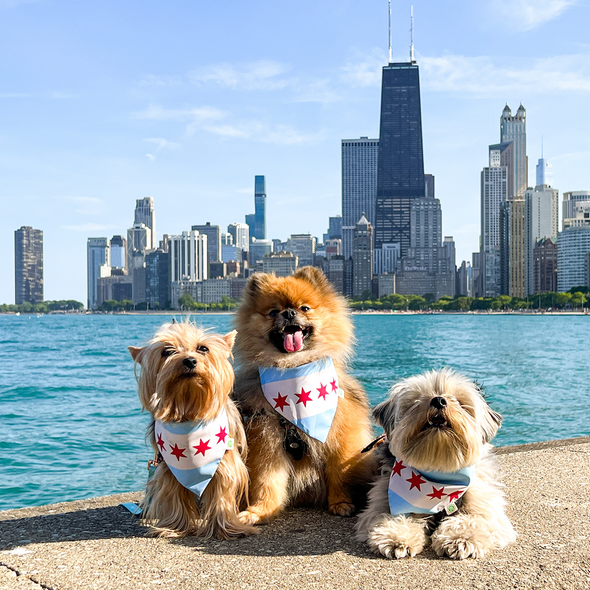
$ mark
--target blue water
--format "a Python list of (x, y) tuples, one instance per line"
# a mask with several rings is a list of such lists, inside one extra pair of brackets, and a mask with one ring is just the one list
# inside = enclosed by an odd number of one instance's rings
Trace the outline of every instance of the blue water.
[[(163, 316), (21, 316), (0, 316), (0, 510), (142, 489), (146, 479), (146, 463), (152, 454), (143, 436), (149, 417), (140, 411), (132, 362), (126, 347), (146, 342), (160, 324), (169, 319)], [(429, 369), (451, 366), (482, 383), (490, 405), (504, 416), (504, 424), (494, 442), (498, 446), (590, 435), (590, 372), (589, 350), (590, 316), (408, 315), (355, 316), (358, 342), (357, 355), (350, 370), (364, 385), (373, 405), (382, 400), (395, 380)], [(223, 331), (229, 330), (232, 316), (197, 315), (197, 323)]]

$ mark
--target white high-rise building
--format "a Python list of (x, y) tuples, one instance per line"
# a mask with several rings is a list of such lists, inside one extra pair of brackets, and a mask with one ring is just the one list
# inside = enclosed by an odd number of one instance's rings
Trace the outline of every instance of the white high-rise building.
[(180, 235), (169, 236), (170, 268), (170, 278), (171, 282), (182, 281), (202, 281), (208, 279), (207, 268), (207, 235), (201, 234), (195, 230), (185, 231)]
[(101, 275), (101, 266), (105, 265), (110, 266), (110, 251), (108, 238), (88, 238), (87, 243), (87, 309), (96, 309), (97, 305), (97, 281)]
[(360, 218), (364, 214), (368, 222), (374, 225), (375, 219), (375, 207), (377, 192), (377, 173), (379, 140), (365, 137), (358, 139), (342, 140), (341, 144), (342, 156), (342, 238), (343, 254), (346, 261), (352, 256), (353, 246), (353, 233)]
[(579, 217), (578, 213), (590, 210), (590, 191), (571, 191), (563, 193), (562, 214), (563, 224), (563, 228), (570, 225), (576, 225), (579, 223), (571, 223), (566, 220), (574, 220)]
[(540, 158), (536, 167), (536, 186), (547, 185), (552, 186), (552, 167), (545, 158)]
[(233, 245), (239, 248), (243, 251), (248, 251), (249, 249), (250, 236), (249, 235), (249, 226), (244, 223), (232, 223), (227, 227), (228, 233), (232, 235), (233, 241)]
[(140, 223), (134, 223), (133, 227), (128, 229), (127, 236), (127, 267), (129, 270), (133, 268), (134, 262), (134, 257), (138, 254), (145, 256), (146, 251), (152, 249), (152, 231), (147, 225), (142, 222)]
[(526, 235), (527, 279), (526, 288), (527, 294), (534, 294), (534, 249), (539, 239), (544, 238), (557, 238), (559, 227), (559, 191), (545, 184), (537, 186), (533, 189), (528, 189), (525, 193)]
[(157, 249), (156, 232), (156, 222), (153, 198), (151, 197), (147, 197), (145, 198), (136, 200), (136, 204), (134, 218), (134, 224), (143, 224), (150, 229), (150, 240), (147, 249)]

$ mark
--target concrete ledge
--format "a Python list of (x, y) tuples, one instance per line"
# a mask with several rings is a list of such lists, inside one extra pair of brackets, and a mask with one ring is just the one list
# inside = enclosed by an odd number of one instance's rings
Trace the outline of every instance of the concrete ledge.
[(353, 532), (354, 519), (341, 519), (316, 510), (292, 509), (271, 525), (262, 527), (260, 536), (229, 542), (208, 541), (192, 538), (177, 540), (144, 538), (144, 531), (118, 502), (139, 500), (140, 492), (47, 506), (0, 512), (0, 588), (8, 590), (50, 589), (55, 590), (114, 589), (262, 589), (326, 588), (353, 589), (458, 589), (467, 588), (496, 589), (588, 589), (590, 585), (590, 437), (497, 449), (505, 476), (509, 506), (508, 512), (520, 536), (516, 543), (481, 560), (458, 562), (438, 558), (429, 550), (414, 559), (393, 561), (371, 555), (365, 546), (355, 542)]

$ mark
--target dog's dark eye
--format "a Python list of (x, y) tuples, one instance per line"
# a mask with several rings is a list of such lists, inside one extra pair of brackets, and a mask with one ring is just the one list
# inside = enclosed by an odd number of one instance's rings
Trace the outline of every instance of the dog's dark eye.
[(306, 305), (304, 305), (300, 307), (301, 311), (306, 312), (310, 311), (310, 307)]
[(280, 310), (276, 309), (274, 309), (270, 311), (268, 315), (272, 318), (276, 317), (280, 312)]
[(162, 350), (161, 356), (165, 358), (170, 356), (175, 353), (175, 349), (172, 347), (167, 347)]
[(203, 345), (199, 346), (198, 346), (196, 350), (201, 353), (205, 354), (209, 352), (209, 348)]

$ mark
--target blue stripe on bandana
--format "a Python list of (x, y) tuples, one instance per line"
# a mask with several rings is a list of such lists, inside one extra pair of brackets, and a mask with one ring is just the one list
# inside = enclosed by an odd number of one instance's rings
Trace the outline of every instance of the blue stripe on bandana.
[(322, 359), (293, 368), (283, 369), (272, 367), (261, 367), (259, 370), (261, 382), (263, 384), (279, 381), (294, 379), (311, 375), (325, 369), (334, 367), (331, 357), (326, 359)]

